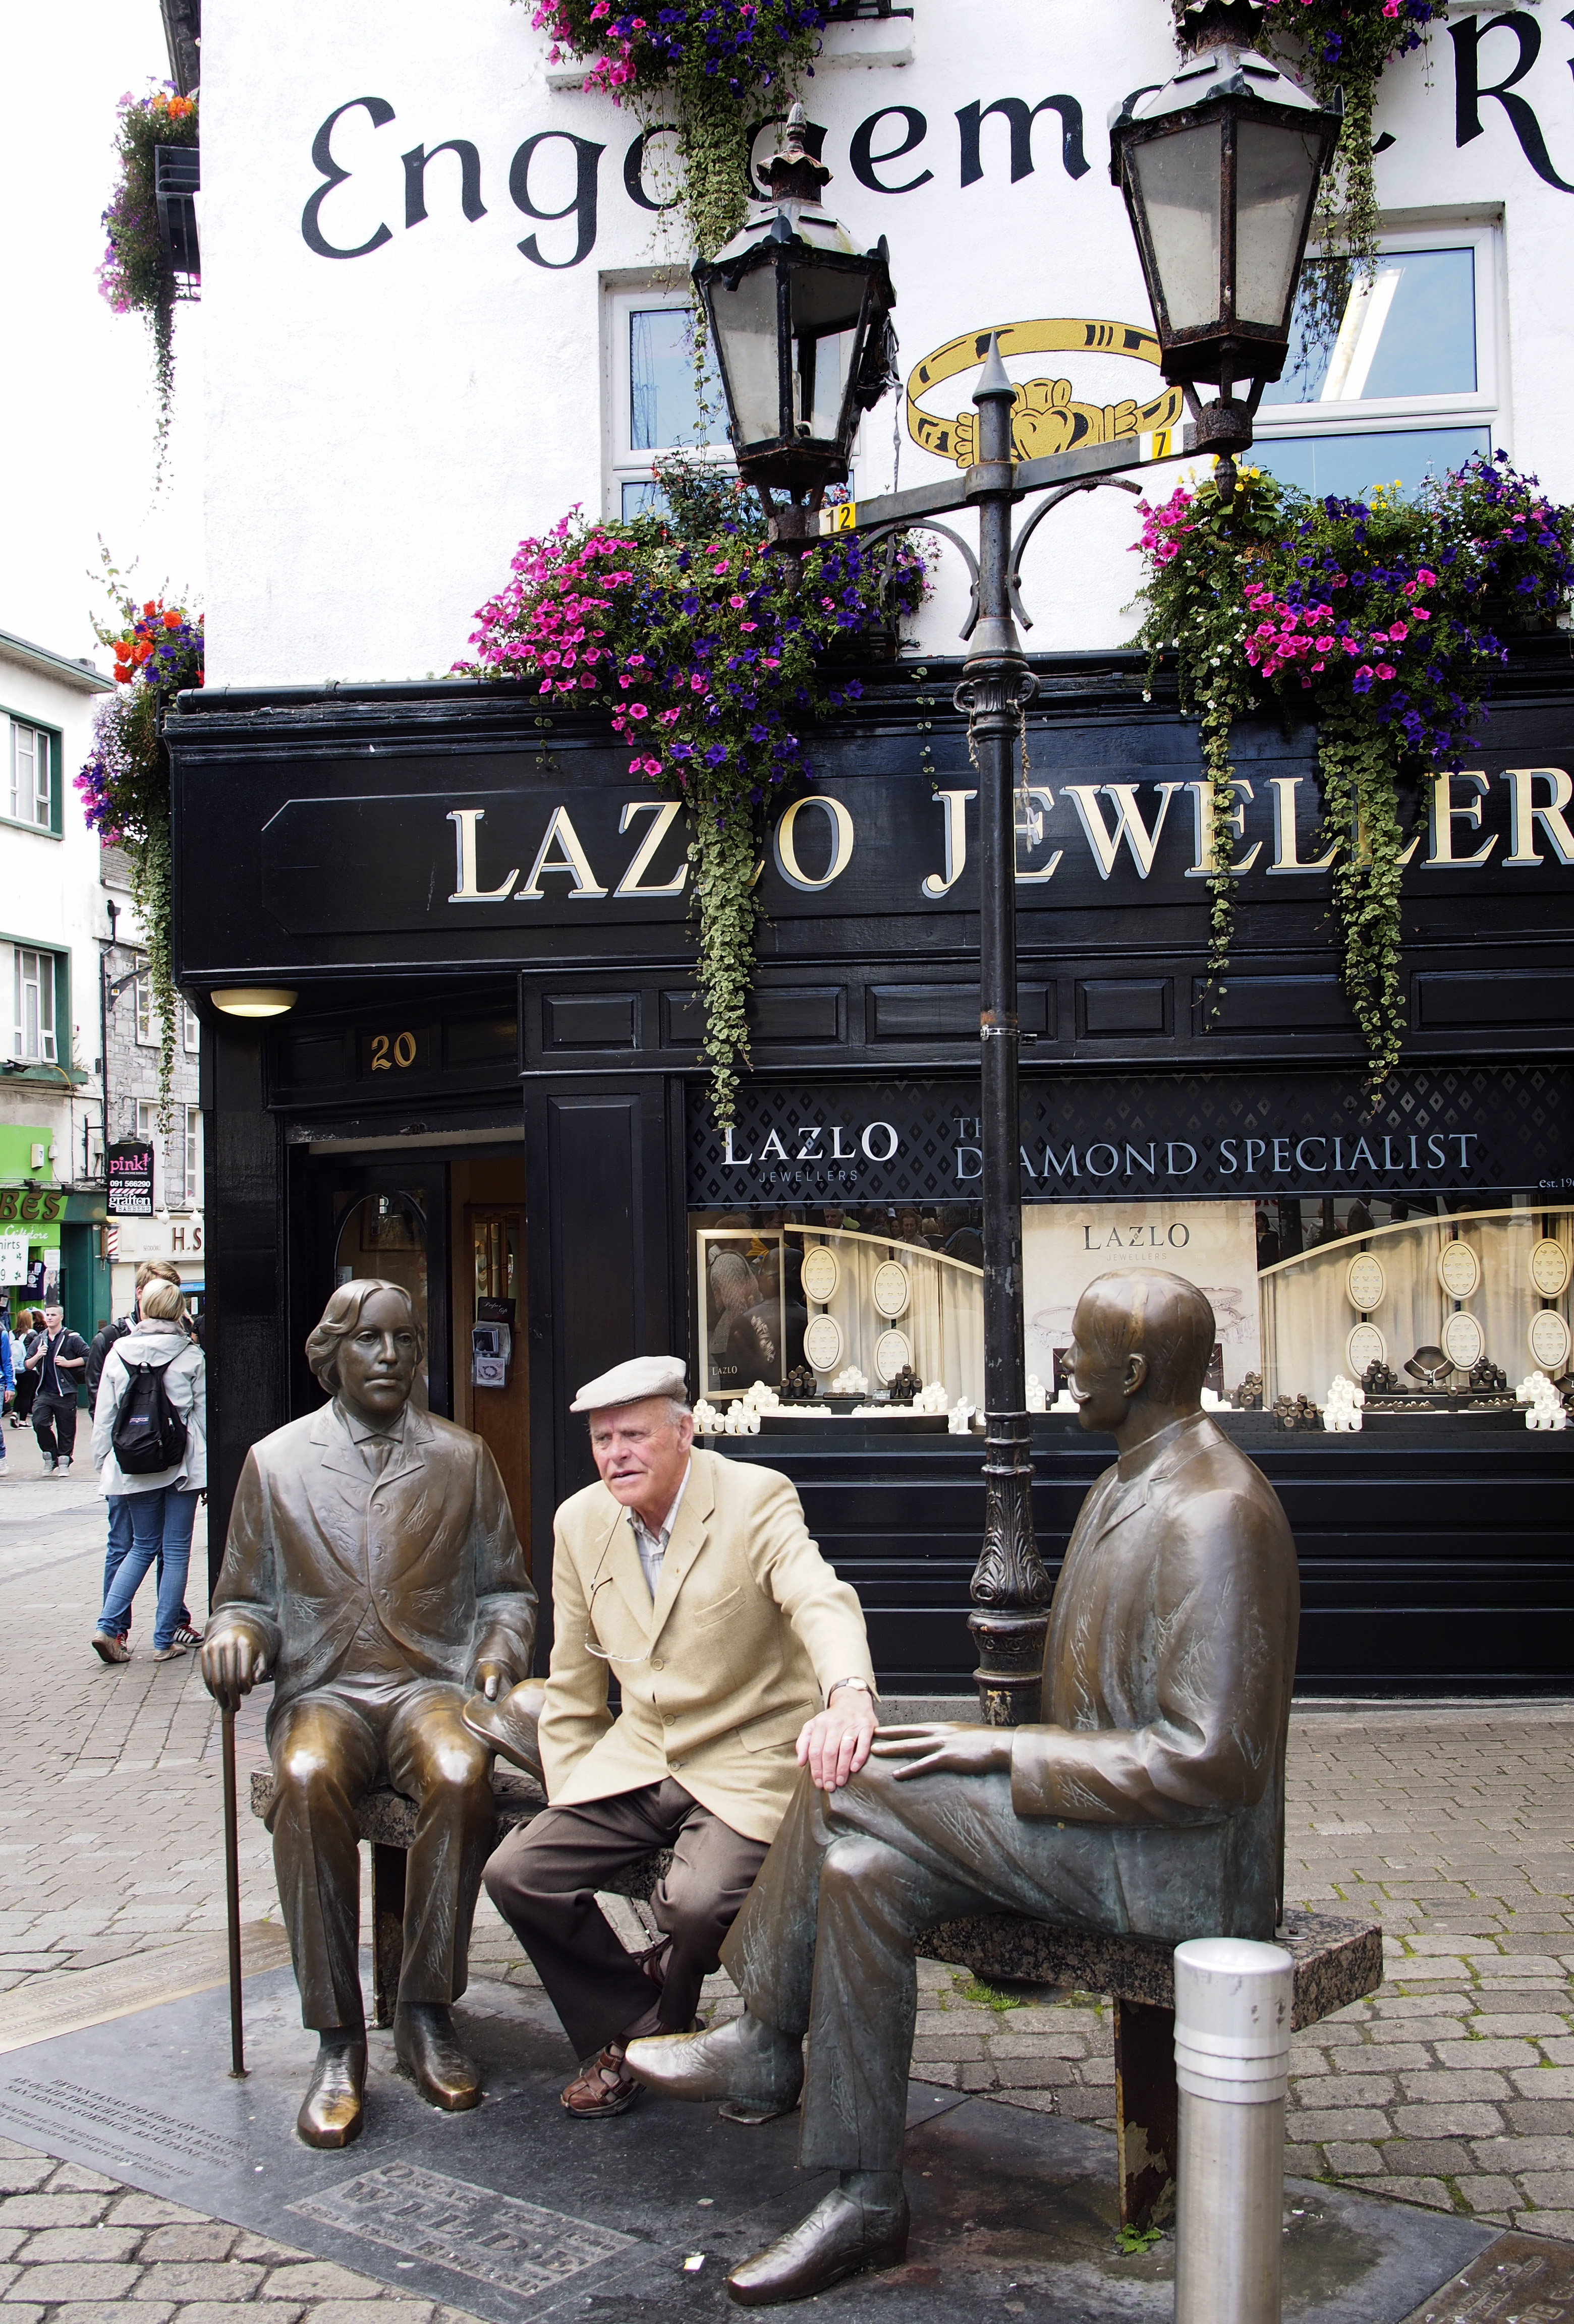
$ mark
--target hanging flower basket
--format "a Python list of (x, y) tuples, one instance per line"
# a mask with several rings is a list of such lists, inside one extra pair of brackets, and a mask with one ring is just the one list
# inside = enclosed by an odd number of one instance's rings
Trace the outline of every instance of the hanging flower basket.
[(103, 217), (108, 244), (97, 273), (101, 293), (116, 312), (142, 314), (153, 336), (158, 405), (157, 464), (162, 475), (173, 393), (173, 311), (179, 299), (196, 295), (199, 275), (193, 196), (197, 187), (198, 100), (166, 86), (140, 97), (127, 92), (118, 103), (115, 144), (118, 165), (117, 181)]
[[(1209, 484), (1180, 487), (1162, 508), (1143, 502), (1145, 617), (1139, 636), (1155, 669), (1162, 656), (1175, 652), (1183, 704), (1198, 713), (1217, 831), (1227, 831), (1236, 806), (1230, 736), (1236, 719), (1275, 704), (1287, 716), (1311, 715), (1318, 723), (1318, 757), (1344, 985), (1366, 1044), (1374, 1093), (1394, 1067), (1403, 1035), (1400, 899), (1403, 779), (1423, 770), (1458, 769), (1507, 650), (1494, 608), (1516, 607), (1515, 621), (1554, 622), (1574, 585), (1574, 508), (1553, 504), (1500, 453), (1424, 485), (1413, 499), (1376, 492), (1369, 503), (1310, 498), (1250, 466), (1227, 505)], [(1234, 880), (1216, 856), (1212, 873), (1210, 969), (1216, 990), (1227, 967), (1234, 918)]]
[(856, 678), (825, 679), (819, 665), (844, 647), (854, 652), (893, 636), (899, 618), (916, 610), (925, 592), (925, 563), (906, 542), (869, 549), (850, 536), (800, 558), (766, 551), (754, 495), (734, 480), (699, 476), (690, 499), (681, 461), (660, 467), (675, 514), (620, 524), (593, 522), (573, 511), (543, 539), (521, 542), (507, 586), (479, 610), (471, 658), (455, 670), (523, 681), (551, 711), (601, 711), (630, 751), (629, 772), (689, 808), (690, 889), (699, 924), (699, 973), (717, 1123), (732, 1121), (738, 1074), (750, 1057), (746, 1018), (759, 911), (753, 883), (764, 829), (773, 802), (810, 778), (804, 737), (824, 708), (854, 704), (863, 690)]
[(172, 976), (170, 761), (162, 733), (164, 712), (177, 692), (204, 684), (204, 618), (153, 597), (140, 605), (121, 595), (122, 629), (98, 629), (99, 641), (114, 648), (116, 693), (101, 698), (95, 713), (95, 748), (75, 780), (86, 820), (106, 844), (124, 846), (131, 862), (133, 895), (145, 934), (152, 992), (160, 1024), (160, 1128), (169, 1130), (177, 996)]

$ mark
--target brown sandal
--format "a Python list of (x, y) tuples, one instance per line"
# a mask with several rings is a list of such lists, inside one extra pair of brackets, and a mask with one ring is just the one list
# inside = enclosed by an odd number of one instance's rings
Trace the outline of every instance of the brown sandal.
[(582, 2067), (578, 2076), (560, 2092), (560, 2105), (577, 2119), (607, 2119), (625, 2112), (642, 2093), (642, 2087), (627, 2070), (622, 2047), (606, 2047)]

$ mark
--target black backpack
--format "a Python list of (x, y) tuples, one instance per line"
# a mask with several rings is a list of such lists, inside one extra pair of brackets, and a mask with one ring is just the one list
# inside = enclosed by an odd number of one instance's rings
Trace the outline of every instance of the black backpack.
[(186, 1451), (188, 1425), (170, 1402), (164, 1379), (165, 1365), (154, 1363), (140, 1364), (125, 1361), (128, 1381), (112, 1431), (111, 1444), (118, 1465), (125, 1475), (147, 1476), (175, 1467)]

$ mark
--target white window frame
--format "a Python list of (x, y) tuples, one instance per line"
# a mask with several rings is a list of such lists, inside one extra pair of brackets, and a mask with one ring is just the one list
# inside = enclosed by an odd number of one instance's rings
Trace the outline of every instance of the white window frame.
[(190, 1212), (200, 1208), (202, 1199), (203, 1154), (202, 1139), (203, 1129), (201, 1108), (196, 1104), (183, 1107), (182, 1177), (183, 1181), (183, 1200), (179, 1206)]
[[(55, 730), (11, 713), (3, 714), (5, 727), (5, 786), (0, 799), (5, 810), (0, 818), (8, 824), (42, 835), (56, 837), (56, 788), (60, 771), (61, 742)], [(29, 757), (25, 799), (19, 789), (23, 779), (22, 738), (28, 739)], [(42, 743), (43, 759), (42, 796), (40, 789), (39, 748)]]
[(156, 1209), (162, 1198), (159, 1190), (163, 1183), (162, 1157), (157, 1123), (159, 1108), (156, 1101), (137, 1100), (134, 1108), (134, 1137), (137, 1142), (150, 1145), (153, 1154), (154, 1203)]
[(151, 973), (146, 967), (138, 970), (134, 983), (135, 1043), (137, 1047), (156, 1047), (160, 1046), (153, 1013)]
[[(14, 1014), (12, 1055), (21, 1062), (60, 1065), (58, 1009), (59, 955), (48, 948), (13, 945)], [(26, 994), (36, 994), (36, 1041), (32, 1039), (34, 1028), (29, 1020)]]
[(691, 306), (690, 296), (676, 277), (659, 276), (632, 287), (625, 277), (615, 286), (604, 286), (604, 447), (606, 480), (606, 513), (614, 522), (622, 519), (624, 484), (650, 484), (652, 462), (663, 452), (687, 450), (703, 463), (730, 473), (734, 464), (730, 442), (727, 440), (725, 411), (718, 409), (717, 424), (722, 431), (721, 442), (701, 447), (688, 440), (673, 446), (635, 448), (632, 442), (632, 384), (629, 355), (629, 319), (634, 312), (659, 309), (688, 313)]
[[(1477, 390), (1364, 400), (1347, 403), (1261, 404), (1254, 421), (1255, 438), (1265, 446), (1278, 438), (1347, 437), (1460, 426), (1486, 427), (1495, 447), (1510, 448), (1506, 389), (1508, 372), (1503, 339), (1505, 304), (1502, 292), (1503, 238), (1500, 224), (1488, 220), (1462, 221), (1457, 212), (1443, 214), (1430, 226), (1410, 212), (1407, 223), (1383, 229), (1377, 242), (1380, 255), (1400, 255), (1406, 252), (1466, 248), (1473, 250), (1476, 310)], [(1308, 252), (1309, 262), (1320, 254), (1315, 244)]]
[(181, 1020), (181, 1046), (186, 1055), (198, 1055), (200, 1047), (200, 1019), (183, 998), (180, 1001)]

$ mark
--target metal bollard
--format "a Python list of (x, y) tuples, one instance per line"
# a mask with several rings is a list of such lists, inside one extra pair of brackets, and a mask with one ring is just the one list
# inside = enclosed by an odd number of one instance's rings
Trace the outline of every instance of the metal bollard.
[(1284, 2121), (1294, 1968), (1290, 1955), (1278, 1946), (1234, 1939), (1206, 1939), (1184, 1942), (1174, 1951), (1175, 2052), (1180, 2102), (1174, 2324), (1281, 2324)]

